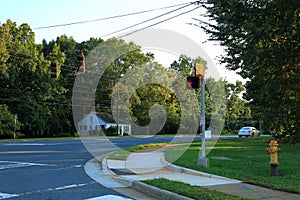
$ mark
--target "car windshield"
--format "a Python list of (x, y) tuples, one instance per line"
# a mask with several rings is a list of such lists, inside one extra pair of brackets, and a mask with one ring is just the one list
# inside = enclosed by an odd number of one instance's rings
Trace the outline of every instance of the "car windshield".
[(250, 130), (250, 127), (244, 127), (240, 130)]

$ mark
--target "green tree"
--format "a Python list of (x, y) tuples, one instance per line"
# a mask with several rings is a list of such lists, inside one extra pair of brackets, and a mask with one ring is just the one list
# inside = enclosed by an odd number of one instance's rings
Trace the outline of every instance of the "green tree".
[[(36, 113), (34, 107), (41, 107), (39, 91), (43, 90), (44, 86), (38, 84), (41, 79), (43, 79), (47, 72), (45, 66), (46, 62), (41, 58), (34, 40), (34, 34), (31, 30), (28, 24), (23, 24), (18, 27), (15, 23), (9, 20), (1, 26), (1, 37), (7, 38), (3, 44), (7, 57), (9, 58), (0, 64), (6, 69), (1, 75), (1, 90), (4, 91), (1, 96), (3, 102), (8, 105), (13, 112), (18, 114), (20, 120), (24, 125), (21, 129), (22, 132), (29, 132), (28, 123), (34, 129), (30, 130), (36, 134), (44, 134), (44, 124), (46, 124), (43, 117), (39, 111)], [(34, 118), (34, 120), (30, 122), (30, 118)]]
[(188, 56), (183, 54), (179, 56), (178, 61), (175, 60), (171, 65), (171, 69), (173, 69), (178, 72), (184, 76), (189, 76), (194, 75), (193, 66), (195, 66), (196, 63), (202, 64), (206, 67), (204, 68), (207, 69), (206, 64), (207, 66), (207, 61), (204, 60), (200, 57), (195, 58), (197, 59), (193, 59), (189, 57)]
[(205, 23), (201, 21), (201, 25), (206, 32), (210, 34), (210, 39), (219, 41), (221, 45), (225, 47), (226, 54), (221, 58), (221, 63), (226, 63), (226, 67), (231, 70), (237, 70), (242, 77), (250, 79), (246, 85), (246, 91), (245, 97), (250, 103), (253, 117), (263, 120), (265, 128), (277, 138), (289, 142), (296, 142), (300, 135), (300, 116), (298, 110), (299, 106), (300, 86), (300, 64), (300, 41), (299, 21), (300, 11), (300, 2), (297, 0), (273, 0), (269, 1), (265, 0), (246, 1), (236, 0), (209, 0), (204, 4), (208, 11), (207, 17), (217, 23)]
[[(56, 126), (56, 134), (63, 134), (68, 133), (74, 135), (76, 131), (73, 121), (74, 121), (72, 111), (72, 104), (71, 100), (73, 88), (76, 77), (75, 75), (77, 68), (76, 64), (78, 55), (79, 55), (83, 52), (87, 58), (90, 51), (104, 41), (99, 38), (91, 38), (87, 41), (84, 41), (80, 43), (76, 42), (73, 37), (69, 37), (65, 35), (62, 35), (51, 41), (48, 44), (46, 40), (43, 40), (41, 47), (45, 59), (52, 61), (57, 60), (59, 64), (60, 70), (60, 75), (58, 80), (52, 81), (58, 88), (52, 91), (53, 95), (52, 102), (52, 115), (57, 115), (53, 119), (52, 123), (54, 128)], [(89, 70), (87, 65), (87, 72)]]
[[(1, 105), (0, 103), (0, 138), (13, 138), (14, 136), (14, 127), (16, 124), (16, 131), (21, 129), (20, 128), (20, 127), (22, 124), (17, 120), (15, 125), (15, 117), (9, 110), (8, 106), (4, 105), (6, 104)], [(20, 133), (16, 132), (16, 135), (20, 135)]]
[[(98, 84), (96, 94), (96, 107), (98, 111), (111, 113), (111, 96), (113, 92), (117, 86), (116, 84), (123, 74), (125, 74), (127, 70), (140, 67), (144, 64), (151, 61), (152, 57), (149, 55), (142, 53), (141, 48), (135, 44), (131, 42), (132, 43), (127, 43), (124, 41), (116, 38), (112, 38), (107, 40), (102, 44), (105, 48), (103, 53), (97, 53), (97, 55), (107, 55), (108, 58), (110, 54), (114, 54), (119, 56), (112, 61), (107, 63), (107, 67), (105, 71), (101, 77)], [(122, 53), (117, 53), (124, 49), (128, 49), (128, 52)]]
[[(244, 126), (257, 126), (257, 124), (253, 124), (253, 122), (251, 116), (251, 111), (246, 101), (241, 98), (242, 92), (246, 91), (245, 90), (244, 86), (243, 86), (241, 81), (236, 81), (235, 85), (231, 83), (226, 83), (227, 96), (227, 107), (226, 116), (225, 129), (228, 133), (232, 134), (236, 134), (239, 129)], [(259, 128), (261, 127), (256, 127)]]
[[(133, 126), (132, 130), (134, 134), (172, 134), (177, 133), (179, 126), (180, 118), (184, 117), (177, 97), (174, 90), (175, 88), (179, 90), (181, 89), (177, 87), (182, 87), (186, 91), (184, 84), (182, 84), (177, 86), (177, 77), (173, 70), (168, 70), (156, 62), (151, 62), (138, 67), (128, 69), (127, 73), (121, 79), (119, 85), (119, 106), (119, 114), (124, 119), (130, 117), (137, 126)], [(130, 115), (126, 115), (126, 111)], [(166, 120), (164, 124), (162, 123)]]
[[(53, 121), (59, 122), (60, 118), (58, 114), (63, 112), (54, 105), (61, 105), (63, 101), (57, 101), (63, 97), (65, 89), (59, 85), (59, 81), (50, 78), (50, 60), (45, 60), (42, 52), (41, 51), (41, 45), (36, 45), (35, 42), (34, 34), (28, 24), (22, 24), (18, 26), (10, 20), (9, 20), (0, 27), (1, 33), (0, 38), (6, 38), (6, 39), (1, 48), (3, 49), (7, 59), (2, 59), (1, 69), (3, 65), (4, 70), (0, 73), (0, 83), (1, 97), (0, 102), (8, 105), (11, 111), (18, 114), (18, 118), (23, 124), (20, 130), (24, 135), (26, 137), (44, 137), (54, 135), (60, 125), (57, 123), (53, 124)], [(54, 59), (54, 54), (61, 56), (55, 56), (58, 61), (63, 62), (64, 56), (63, 54), (59, 53), (59, 46), (54, 47), (52, 59)]]

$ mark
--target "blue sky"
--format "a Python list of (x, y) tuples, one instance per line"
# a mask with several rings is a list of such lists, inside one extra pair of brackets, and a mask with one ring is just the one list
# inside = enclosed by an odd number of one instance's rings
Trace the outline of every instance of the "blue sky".
[[(7, 18), (11, 19), (19, 24), (28, 23), (36, 34), (36, 42), (40, 43), (42, 39), (51, 40), (62, 34), (67, 34), (68, 36), (72, 36), (78, 41), (86, 40), (92, 37), (98, 37), (142, 21), (166, 12), (172, 9), (160, 10), (160, 11), (115, 19), (76, 25), (54, 28), (39, 30), (34, 28), (45, 26), (83, 21), (124, 14), (146, 10), (184, 3), (191, 1), (183, 0), (128, 0), (116, 0), (112, 1), (104, 0), (62, 0), (41, 1), (35, 0), (26, 0), (22, 1), (18, 0), (11, 0), (7, 1), (1, 0), (3, 6), (0, 15), (0, 19), (1, 23), (5, 22)], [(174, 22), (182, 28), (188, 28), (189, 26), (184, 23), (192, 21), (191, 17), (196, 17), (200, 11), (195, 11), (191, 14), (182, 16), (171, 21), (158, 26), (156, 26), (161, 28), (168, 27), (176, 29)], [(179, 19), (181, 23), (177, 23)]]
[[(41, 43), (42, 39), (49, 41), (55, 39), (59, 36), (65, 34), (72, 37), (78, 42), (87, 40), (91, 37), (100, 37), (104, 35), (121, 29), (143, 21), (175, 9), (173, 8), (126, 17), (87, 23), (69, 26), (57, 27), (46, 29), (37, 29), (35, 28), (47, 26), (91, 20), (152, 9), (189, 2), (191, 2), (186, 0), (110, 0), (57, 0), (45, 1), (37, 0), (0, 0), (2, 9), (0, 13), (0, 23), (4, 23), (8, 19), (10, 19), (19, 25), (23, 23), (28, 23), (35, 33), (36, 39), (36, 43)], [(221, 76), (232, 82), (239, 78), (232, 72), (227, 71), (216, 62), (216, 57), (223, 53), (222, 48), (216, 43), (208, 42), (204, 43), (208, 37), (203, 30), (195, 26), (188, 25), (189, 22), (196, 22), (191, 18), (200, 18), (200, 14), (205, 14), (205, 9), (198, 9), (174, 19), (155, 26), (153, 28), (158, 28), (172, 30), (187, 36), (202, 46), (214, 61), (217, 66)], [(150, 22), (144, 24), (126, 31), (142, 28), (146, 26), (191, 9), (196, 7), (193, 5), (182, 10)], [(104, 37), (104, 39), (118, 35), (120, 33)]]

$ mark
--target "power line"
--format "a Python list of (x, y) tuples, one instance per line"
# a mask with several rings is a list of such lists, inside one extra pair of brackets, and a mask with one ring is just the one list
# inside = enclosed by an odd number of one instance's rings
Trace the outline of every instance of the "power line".
[(43, 26), (34, 28), (32, 28), (36, 30), (41, 29), (45, 29), (59, 27), (75, 25), (80, 24), (89, 23), (91, 22), (102, 21), (117, 18), (125, 17), (135, 15), (142, 14), (144, 13), (156, 11), (166, 9), (183, 5), (187, 4), (196, 3), (194, 2), (190, 2), (186, 3), (183, 3), (170, 6), (163, 7), (154, 9), (147, 10), (136, 12), (119, 15), (108, 17), (101, 18), (90, 20), (81, 21), (68, 23), (52, 25), (48, 26)]
[(118, 38), (122, 38), (130, 35), (135, 33), (146, 29), (162, 23), (170, 20), (185, 14), (193, 11), (201, 7), (202, 6), (199, 6), (195, 8), (188, 11), (186, 11), (177, 15), (171, 17), (166, 19), (150, 25), (140, 29), (138, 29), (124, 35), (118, 37)]
[(102, 36), (101, 37), (101, 38), (117, 33), (134, 27), (145, 23), (161, 17), (165, 15), (167, 15), (171, 13), (179, 10), (189, 6), (193, 4), (188, 4), (186, 5), (181, 7), (165, 13), (149, 19), (138, 23), (127, 27), (113, 32), (106, 34)]

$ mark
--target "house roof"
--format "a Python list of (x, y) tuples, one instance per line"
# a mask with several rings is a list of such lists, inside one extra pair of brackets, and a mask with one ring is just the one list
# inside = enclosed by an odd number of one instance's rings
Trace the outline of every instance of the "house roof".
[[(111, 114), (102, 112), (96, 112), (96, 115), (100, 118), (107, 123), (116, 123), (116, 121)], [(118, 123), (128, 124), (128, 121), (126, 121), (122, 119), (119, 118), (118, 121)]]
[(113, 115), (109, 115), (111, 114), (100, 112), (102, 113), (96, 113), (96, 115), (106, 122), (109, 123), (116, 123), (116, 122), (112, 116)]

